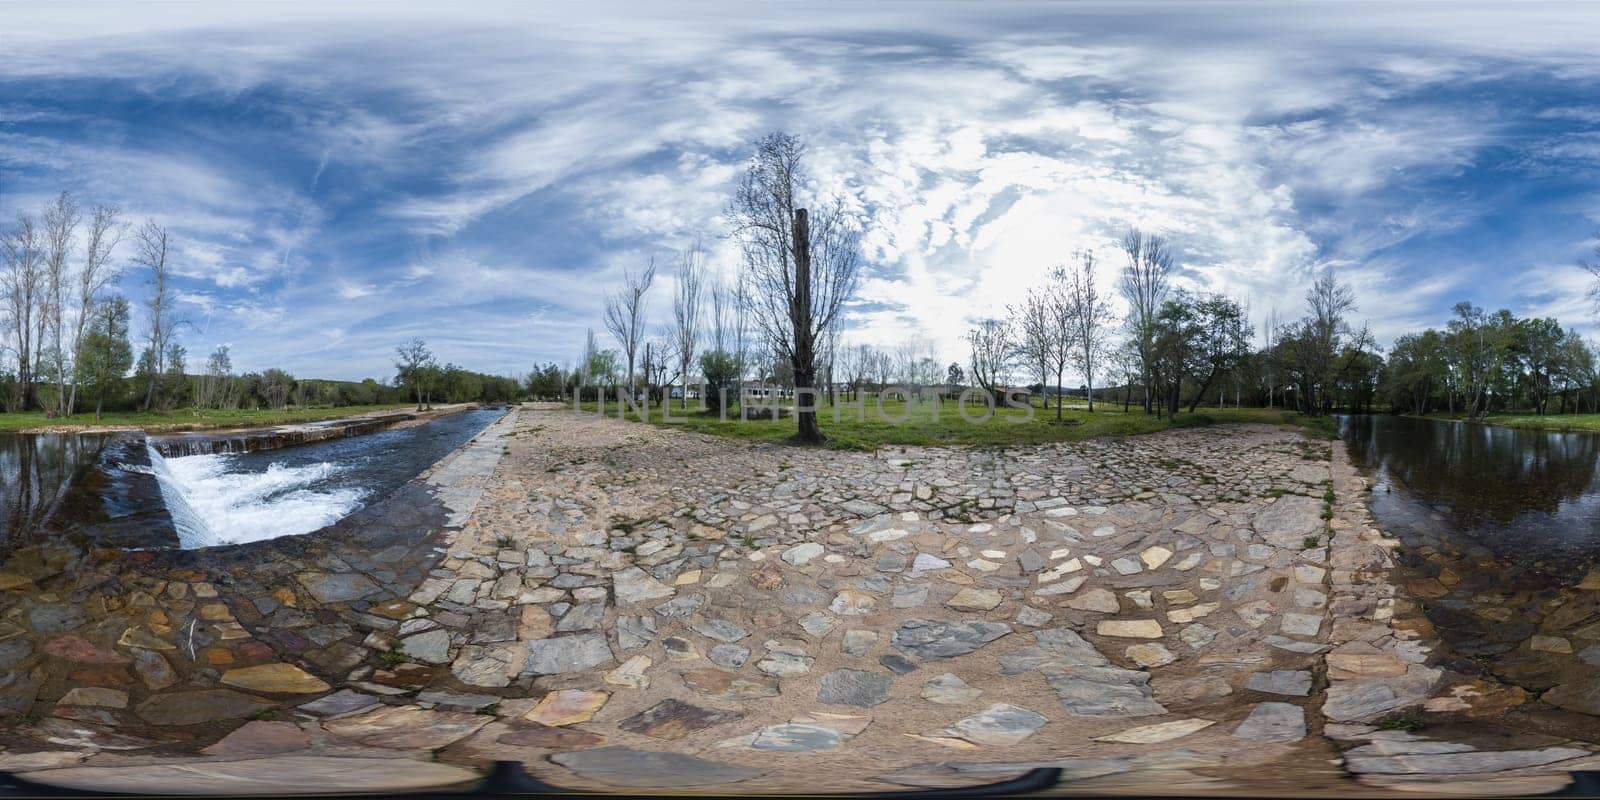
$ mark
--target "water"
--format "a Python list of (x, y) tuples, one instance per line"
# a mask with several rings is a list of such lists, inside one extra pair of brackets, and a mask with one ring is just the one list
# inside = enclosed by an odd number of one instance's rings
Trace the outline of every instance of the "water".
[(0, 547), (37, 533), (65, 504), (69, 487), (74, 477), (100, 460), (109, 437), (104, 435), (0, 434)]
[(249, 453), (208, 454), (166, 458), (150, 446), (150, 464), (175, 527), (180, 546), (186, 549), (247, 542), (308, 533), (326, 526), (393, 491), (498, 419), (502, 411), (480, 410), (451, 415), (425, 424), (283, 449)]
[(429, 422), (318, 443), (259, 452), (165, 457), (139, 435), (0, 434), (0, 555), (23, 542), (58, 535), (107, 547), (202, 547), (246, 542), (314, 532), (389, 494), (501, 417), (502, 411), (482, 410), (448, 415)]
[(1371, 507), (1380, 524), (1406, 539), (1433, 545), (1454, 538), (1453, 546), (1466, 554), (1489, 555), (1515, 568), (1531, 568), (1562, 575), (1578, 575), (1600, 556), (1600, 435), (1515, 429), (1487, 425), (1386, 416), (1347, 416), (1340, 419), (1340, 429), (1353, 460), (1376, 478)]

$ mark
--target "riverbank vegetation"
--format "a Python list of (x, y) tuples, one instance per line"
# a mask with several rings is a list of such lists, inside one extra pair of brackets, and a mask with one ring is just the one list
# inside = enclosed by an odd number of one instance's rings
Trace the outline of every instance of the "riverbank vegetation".
[[(1486, 424), (1516, 428), (1540, 430), (1593, 432), (1600, 433), (1600, 412), (1587, 414), (1532, 415), (1522, 414), (1491, 414), (1480, 417), (1477, 421)], [(1428, 414), (1427, 418), (1444, 419), (1464, 419), (1463, 415), (1436, 414)]]

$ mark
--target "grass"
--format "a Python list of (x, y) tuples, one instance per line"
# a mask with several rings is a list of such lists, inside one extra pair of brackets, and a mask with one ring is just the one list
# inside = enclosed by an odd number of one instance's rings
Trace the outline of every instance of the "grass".
[(1486, 416), (1482, 421), (1489, 424), (1517, 428), (1566, 431), (1579, 431), (1600, 432), (1600, 414), (1536, 415), (1503, 414)]
[[(970, 422), (960, 417), (955, 401), (914, 403), (909, 408), (904, 401), (887, 400), (880, 415), (875, 399), (867, 398), (864, 414), (851, 404), (840, 404), (836, 420), (834, 406), (824, 404), (818, 419), (831, 449), (870, 450), (887, 445), (955, 445), (1000, 447), (1148, 433), (1172, 428), (1250, 422), (1332, 431), (1322, 420), (1307, 420), (1296, 413), (1279, 409), (1200, 409), (1196, 414), (1180, 413), (1175, 419), (1157, 418), (1134, 409), (1124, 413), (1120, 404), (1099, 404), (1092, 414), (1082, 407), (1064, 409), (1062, 421), (1056, 421), (1055, 410), (1032, 409), (1032, 416), (1020, 409), (1002, 408), (987, 422)], [(720, 436), (781, 443), (793, 439), (798, 425), (792, 417), (772, 421), (771, 416), (741, 420), (736, 409), (725, 419), (696, 411), (692, 400), (688, 411), (672, 408), (673, 421), (664, 420), (661, 407), (650, 407), (647, 422)], [(968, 415), (975, 418), (984, 414), (982, 406), (968, 405)], [(616, 404), (608, 403), (604, 412), (611, 417), (617, 414)], [(586, 403), (579, 409), (595, 414), (598, 404)], [(641, 418), (630, 407), (625, 416), (630, 419)]]
[(138, 428), (153, 432), (164, 432), (275, 425), (340, 418), (375, 411), (411, 408), (410, 404), (401, 404), (282, 410), (208, 409), (182, 409), (166, 412), (107, 412), (97, 421), (92, 412), (48, 419), (43, 412), (0, 413), (0, 431), (23, 431), (35, 429), (124, 428)]

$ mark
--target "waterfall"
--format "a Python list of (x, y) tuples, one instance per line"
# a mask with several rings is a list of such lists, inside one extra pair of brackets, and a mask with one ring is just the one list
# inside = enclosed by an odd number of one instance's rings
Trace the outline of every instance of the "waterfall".
[(170, 468), (167, 461), (154, 446), (146, 444), (152, 474), (156, 479), (164, 503), (173, 522), (182, 549), (192, 549), (219, 543), (216, 536), (186, 500), (182, 487)]
[(254, 470), (234, 462), (235, 456), (220, 452), (168, 458), (155, 446), (147, 443), (151, 468), (183, 549), (254, 541), (311, 532), (337, 521), (359, 507), (366, 493), (360, 488), (332, 488), (327, 485), (339, 469), (327, 461), (293, 466), (275, 462)]

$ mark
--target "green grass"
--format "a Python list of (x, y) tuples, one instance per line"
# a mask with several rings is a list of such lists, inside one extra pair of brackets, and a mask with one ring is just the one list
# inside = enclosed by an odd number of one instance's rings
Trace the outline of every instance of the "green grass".
[(177, 431), (273, 425), (334, 419), (374, 411), (410, 408), (407, 404), (281, 410), (203, 409), (181, 409), (168, 412), (107, 412), (97, 421), (92, 412), (48, 419), (43, 412), (0, 413), (0, 431), (19, 431), (37, 429), (112, 427), (139, 428), (149, 431)]
[[(1507, 427), (1544, 430), (1600, 432), (1600, 414), (1574, 414), (1556, 415), (1516, 414), (1491, 414), (1479, 419), (1483, 423)], [(1462, 420), (1462, 415), (1430, 414), (1429, 418)]]
[[(1082, 408), (1066, 408), (1059, 423), (1053, 407), (1047, 411), (1034, 407), (1031, 421), (1024, 410), (1000, 408), (993, 419), (979, 423), (961, 419), (955, 401), (940, 402), (936, 419), (934, 402), (913, 403), (908, 411), (905, 401), (886, 400), (881, 416), (875, 399), (867, 398), (864, 420), (855, 407), (841, 403), (836, 421), (834, 407), (823, 405), (818, 419), (831, 449), (869, 450), (886, 445), (935, 445), (1008, 446), (1149, 433), (1170, 428), (1248, 422), (1321, 429), (1321, 419), (1308, 426), (1299, 414), (1281, 409), (1201, 409), (1195, 414), (1180, 413), (1175, 419), (1157, 419), (1134, 408), (1125, 414), (1119, 404), (1099, 404), (1093, 414)], [(659, 405), (649, 408), (648, 423), (734, 438), (785, 443), (796, 435), (797, 424), (793, 417), (777, 420), (768, 417), (740, 420), (737, 410), (730, 411), (725, 422), (716, 415), (699, 413), (692, 400), (687, 411), (672, 407), (673, 422), (665, 420)], [(982, 406), (968, 405), (969, 416), (982, 416)], [(617, 405), (608, 402), (605, 413), (616, 417)], [(598, 405), (589, 402), (579, 408), (593, 414)], [(640, 419), (630, 408), (625, 415), (629, 419)], [(893, 421), (907, 415), (904, 422)]]
[(1570, 415), (1492, 415), (1483, 420), (1487, 423), (1509, 427), (1549, 430), (1600, 432), (1600, 414), (1574, 414)]

